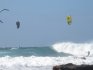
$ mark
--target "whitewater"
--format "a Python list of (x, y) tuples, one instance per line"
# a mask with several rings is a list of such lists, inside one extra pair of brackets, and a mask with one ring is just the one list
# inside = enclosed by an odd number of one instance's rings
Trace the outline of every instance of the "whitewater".
[[(71, 63), (79, 65), (84, 64), (89, 64), (89, 65), (93, 64), (93, 43), (79, 43), (65, 42), (61, 42), (63, 43), (58, 43), (54, 44), (51, 46), (43, 47), (45, 46), (41, 47), (34, 47), (18, 48), (1, 48), (0, 51), (0, 70), (52, 70), (52, 67), (56, 65), (67, 64), (67, 63)], [(88, 53), (88, 52), (90, 52), (89, 56)]]

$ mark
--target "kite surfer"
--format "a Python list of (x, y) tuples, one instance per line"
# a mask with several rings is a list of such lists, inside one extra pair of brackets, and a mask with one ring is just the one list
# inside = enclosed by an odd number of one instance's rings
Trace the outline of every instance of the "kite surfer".
[(20, 22), (18, 20), (16, 23), (17, 29), (21, 28), (20, 27)]

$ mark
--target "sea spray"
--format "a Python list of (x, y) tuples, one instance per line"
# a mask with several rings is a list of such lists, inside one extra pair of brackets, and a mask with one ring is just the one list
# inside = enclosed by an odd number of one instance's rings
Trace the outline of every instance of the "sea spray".
[(52, 48), (56, 51), (60, 53), (61, 52), (67, 53), (71, 54), (75, 56), (87, 56), (89, 51), (90, 53), (89, 57), (90, 56), (93, 56), (93, 43), (76, 43), (68, 42), (65, 42), (61, 43), (57, 43), (52, 46)]

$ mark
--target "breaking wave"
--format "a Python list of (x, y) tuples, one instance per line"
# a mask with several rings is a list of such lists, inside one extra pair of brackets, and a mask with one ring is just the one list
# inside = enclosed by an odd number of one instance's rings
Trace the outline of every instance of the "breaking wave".
[(52, 47), (55, 51), (60, 53), (61, 52), (67, 53), (71, 54), (75, 56), (87, 56), (89, 51), (90, 53), (89, 57), (90, 56), (93, 56), (93, 43), (75, 43), (69, 42), (66, 42), (62, 43), (57, 43), (52, 46)]

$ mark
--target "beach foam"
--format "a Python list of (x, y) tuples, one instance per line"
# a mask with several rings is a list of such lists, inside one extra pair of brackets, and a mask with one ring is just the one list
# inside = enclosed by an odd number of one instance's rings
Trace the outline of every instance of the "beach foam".
[(34, 56), (26, 57), (21, 56), (19, 57), (12, 57), (8, 56), (4, 57), (1, 57), (0, 60), (0, 68), (3, 70), (7, 70), (5, 69), (9, 70), (13, 70), (11, 69), (16, 70), (20, 70), (18, 69), (23, 70), (31, 70), (29, 69), (35, 70), (31, 68), (38, 68), (38, 69), (39, 70), (39, 68), (45, 67), (47, 68), (48, 67), (52, 68), (54, 65), (58, 65), (63, 64), (71, 63), (79, 65), (84, 64), (93, 64), (93, 57), (87, 57), (86, 60), (78, 58), (74, 58), (73, 56), (63, 57), (38, 57)]

